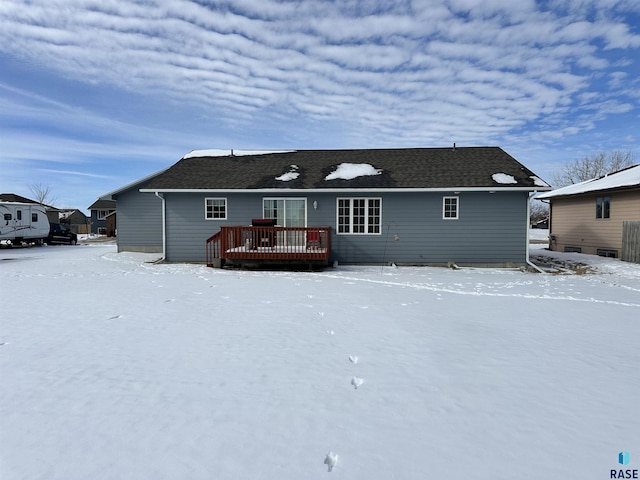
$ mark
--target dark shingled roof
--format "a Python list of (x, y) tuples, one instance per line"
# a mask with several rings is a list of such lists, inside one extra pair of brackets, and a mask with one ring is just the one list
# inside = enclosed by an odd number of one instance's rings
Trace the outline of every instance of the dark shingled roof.
[(16, 194), (10, 193), (2, 193), (0, 196), (0, 201), (8, 202), (33, 204), (42, 205), (48, 209), (52, 211), (58, 210), (57, 208), (46, 204), (42, 204), (36, 201)]
[(3, 193), (1, 194), (0, 195), (0, 201), (10, 202), (25, 203), (32, 203), (36, 204), (39, 203), (35, 201), (25, 197), (23, 197), (19, 195), (11, 193)]
[(88, 209), (91, 210), (102, 210), (115, 209), (116, 207), (116, 201), (112, 200), (97, 199)]
[[(243, 156), (185, 157), (150, 182), (143, 190), (176, 190), (199, 189), (223, 190), (246, 189), (376, 189), (393, 188), (397, 189), (480, 188), (494, 189), (507, 188), (529, 188), (533, 190), (548, 190), (549, 188), (535, 184), (535, 174), (498, 147), (451, 147), (445, 148), (378, 149), (346, 150), (304, 150)], [(341, 179), (325, 180), (341, 163), (368, 164), (381, 171), (380, 175), (363, 176), (348, 180)], [(502, 184), (493, 180), (492, 175), (498, 173), (510, 175), (517, 179), (517, 184)], [(279, 176), (292, 171), (292, 165), (297, 166), (298, 178), (289, 181), (275, 180)]]

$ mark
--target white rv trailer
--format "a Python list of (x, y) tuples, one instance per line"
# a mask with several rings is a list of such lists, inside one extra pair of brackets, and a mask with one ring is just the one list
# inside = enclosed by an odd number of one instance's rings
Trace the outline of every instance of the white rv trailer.
[(31, 243), (42, 244), (48, 236), (50, 227), (47, 217), (45, 209), (42, 205), (38, 204), (11, 202), (6, 202), (2, 201), (0, 204), (0, 239), (3, 243), (7, 241), (17, 245), (24, 242)]

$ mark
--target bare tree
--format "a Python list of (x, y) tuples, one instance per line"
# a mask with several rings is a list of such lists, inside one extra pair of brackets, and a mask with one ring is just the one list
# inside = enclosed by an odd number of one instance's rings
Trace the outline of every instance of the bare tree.
[(568, 163), (564, 165), (560, 172), (552, 176), (552, 182), (555, 187), (560, 187), (600, 177), (633, 165), (635, 160), (633, 153), (629, 151), (616, 150), (611, 152), (602, 152), (586, 156)]
[(36, 201), (41, 204), (50, 205), (56, 201), (56, 198), (52, 194), (50, 186), (41, 184), (33, 184), (29, 187)]
[(549, 208), (547, 204), (542, 202), (538, 200), (532, 199), (530, 205), (530, 224), (533, 225), (549, 217)]

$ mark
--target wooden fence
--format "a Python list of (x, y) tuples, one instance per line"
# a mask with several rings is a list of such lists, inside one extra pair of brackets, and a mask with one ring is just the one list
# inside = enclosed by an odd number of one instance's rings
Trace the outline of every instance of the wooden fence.
[(624, 221), (623, 226), (621, 260), (636, 263), (640, 263), (640, 221)]

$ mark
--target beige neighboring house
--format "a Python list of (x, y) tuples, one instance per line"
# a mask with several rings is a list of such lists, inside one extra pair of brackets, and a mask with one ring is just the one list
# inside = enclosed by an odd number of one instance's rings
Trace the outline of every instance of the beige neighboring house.
[(640, 164), (602, 177), (571, 185), (539, 195), (535, 198), (550, 202), (549, 246), (551, 250), (565, 252), (577, 252), (619, 258), (631, 261), (636, 261), (640, 247)]

